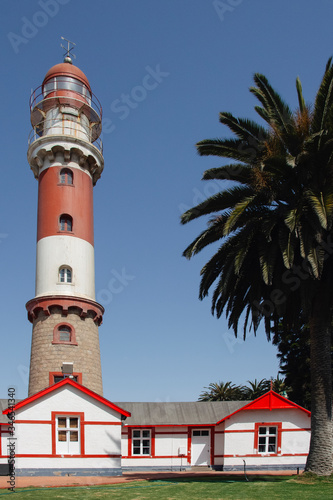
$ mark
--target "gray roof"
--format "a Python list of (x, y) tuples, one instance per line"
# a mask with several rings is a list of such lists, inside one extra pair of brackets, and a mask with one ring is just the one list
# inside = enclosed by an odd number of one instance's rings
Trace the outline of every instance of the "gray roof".
[(114, 403), (121, 408), (131, 413), (131, 417), (129, 417), (124, 421), (125, 425), (202, 425), (215, 424), (222, 419), (246, 405), (249, 401), (218, 401), (214, 402), (120, 402)]
[[(8, 400), (7, 398), (5, 399), (0, 399), (0, 424), (4, 424), (2, 423), (8, 424), (9, 422), (7, 415), (3, 415), (2, 412), (6, 409), (8, 408)], [(15, 402), (17, 403), (22, 400), (20, 399), (16, 399)]]
[[(131, 413), (131, 417), (128, 417), (125, 421), (125, 425), (205, 425), (213, 424), (222, 419), (246, 405), (248, 401), (218, 401), (214, 402), (127, 402), (113, 403), (121, 408)], [(9, 423), (7, 416), (1, 413), (8, 407), (8, 399), (0, 399), (0, 423)], [(22, 400), (17, 399), (16, 403)]]

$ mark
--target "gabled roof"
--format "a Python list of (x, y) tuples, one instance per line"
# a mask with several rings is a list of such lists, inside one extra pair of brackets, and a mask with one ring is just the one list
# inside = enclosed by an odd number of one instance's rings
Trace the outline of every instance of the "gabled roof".
[(235, 411), (229, 415), (219, 420), (217, 423), (218, 424), (229, 418), (240, 411), (249, 410), (264, 410), (287, 409), (298, 409), (304, 412), (310, 416), (311, 412), (286, 398), (271, 390), (266, 393), (253, 401), (250, 402), (241, 408)]
[[(22, 400), (14, 405), (15, 411), (41, 398), (46, 395), (51, 393), (66, 385), (72, 386), (87, 395), (98, 401), (108, 407), (116, 411), (122, 415), (126, 417), (130, 417), (130, 413), (111, 402), (93, 391), (69, 378), (65, 378), (57, 383), (40, 391), (32, 396)], [(8, 408), (1, 413), (5, 414), (9, 413), (10, 409)]]
[(215, 425), (218, 420), (238, 410), (242, 407), (247, 404), (247, 401), (216, 401), (214, 402), (121, 402), (116, 404), (131, 413), (131, 417), (126, 420), (125, 426), (177, 426), (198, 425), (202, 426), (207, 425)]

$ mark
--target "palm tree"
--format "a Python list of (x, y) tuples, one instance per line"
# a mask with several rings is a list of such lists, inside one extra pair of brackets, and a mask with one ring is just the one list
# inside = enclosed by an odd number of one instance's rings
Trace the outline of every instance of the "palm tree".
[(262, 74), (254, 74), (255, 86), (249, 89), (258, 98), (260, 105), (254, 108), (268, 126), (264, 127), (250, 120), (238, 118), (227, 112), (220, 113), (220, 122), (228, 127), (237, 138), (206, 140), (197, 143), (199, 155), (212, 155), (230, 159), (236, 162), (206, 171), (202, 179), (230, 180), (236, 183), (233, 187), (223, 190), (182, 214), (182, 224), (202, 216), (211, 215), (208, 226), (183, 252), (188, 259), (210, 244), (220, 241), (221, 246), (202, 269), (199, 297), (204, 299), (215, 282), (212, 298), (212, 313), (220, 317), (225, 310), (229, 325), (237, 337), (239, 317), (243, 319), (243, 337), (252, 325), (255, 333), (262, 319), (268, 339), (276, 331), (281, 320), (285, 331), (308, 322), (310, 329), (312, 401), (311, 441), (306, 470), (323, 475), (332, 473), (332, 385), (330, 357), (333, 283), (333, 64), (329, 59), (312, 110), (305, 104), (300, 79), (296, 81), (299, 108), (293, 113)]
[(239, 400), (243, 399), (242, 394), (242, 388), (231, 383), (231, 380), (225, 383), (221, 382), (216, 383), (212, 383), (207, 387), (205, 387), (206, 391), (203, 391), (200, 395), (198, 401), (224, 401)]
[(277, 346), (280, 369), (280, 373), (285, 376), (285, 382), (288, 386), (287, 390), (288, 396), (292, 401), (305, 408), (311, 410), (311, 388), (310, 365), (310, 333), (307, 325), (304, 325), (300, 328), (295, 330), (291, 329), (285, 334), (281, 328), (279, 335), (274, 335), (273, 343)]
[(279, 394), (287, 398), (289, 397), (289, 393), (291, 389), (286, 383), (285, 379), (281, 378), (280, 379), (278, 374), (277, 378), (271, 380), (272, 384), (272, 390), (278, 394)]
[(244, 387), (244, 399), (249, 400), (253, 400), (261, 396), (267, 392), (270, 388), (270, 381), (266, 379), (263, 379), (259, 381), (258, 382), (256, 378), (253, 382), (249, 381), (247, 381), (248, 385)]

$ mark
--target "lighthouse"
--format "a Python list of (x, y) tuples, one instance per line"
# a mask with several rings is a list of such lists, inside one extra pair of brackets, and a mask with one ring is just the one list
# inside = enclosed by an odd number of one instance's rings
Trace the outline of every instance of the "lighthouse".
[(102, 381), (98, 327), (101, 323), (104, 310), (95, 300), (94, 246), (93, 211), (93, 188), (102, 173), (104, 162), (100, 138), (102, 111), (99, 101), (92, 92), (88, 79), (80, 69), (72, 64), (69, 50), (63, 63), (57, 64), (47, 72), (42, 83), (31, 95), (30, 104), (32, 131), (29, 137), (28, 161), (38, 183), (36, 275), (35, 297), (27, 302), (28, 320), (33, 323), (29, 383), (29, 396), (67, 377), (102, 395)]

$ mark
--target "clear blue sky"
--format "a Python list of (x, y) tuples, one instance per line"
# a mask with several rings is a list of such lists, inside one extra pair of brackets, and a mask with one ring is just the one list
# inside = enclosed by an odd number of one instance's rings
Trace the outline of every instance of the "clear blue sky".
[[(37, 184), (26, 160), (27, 140), (30, 129), (28, 101), (31, 89), (40, 85), (47, 70), (62, 60), (61, 35), (77, 43), (75, 63), (85, 72), (103, 107), (105, 130), (103, 134), (105, 169), (94, 191), (95, 219), (96, 297), (107, 309), (100, 331), (104, 395), (114, 401), (188, 401), (197, 399), (204, 386), (219, 380), (240, 383), (277, 375), (278, 365), (275, 347), (268, 343), (262, 328), (257, 336), (235, 342), (224, 317), (218, 320), (210, 314), (210, 299), (198, 301), (199, 271), (211, 255), (212, 249), (188, 262), (181, 252), (205, 226), (204, 219), (182, 227), (178, 219), (181, 213), (218, 189), (217, 183), (200, 181), (203, 170), (222, 164), (218, 158), (201, 158), (196, 154), (195, 143), (202, 139), (222, 136), (228, 132), (218, 122), (218, 111), (230, 111), (239, 116), (257, 119), (253, 108), (255, 100), (248, 90), (255, 72), (263, 72), (291, 106), (296, 107), (295, 78), (301, 76), (306, 101), (312, 101), (328, 58), (333, 54), (332, 35), (333, 3), (328, 0), (317, 2), (306, 0), (270, 2), (266, 0), (114, 0), (30, 0), (1, 1), (1, 75), (2, 163), (0, 245), (1, 263), (1, 397), (6, 397), (8, 386), (16, 386), (18, 397), (26, 397), (31, 335), (31, 325), (26, 318), (25, 303), (34, 296), (37, 192)], [(154, 72), (156, 84), (146, 76)], [(130, 96), (128, 103), (121, 102), (125, 94)]]

